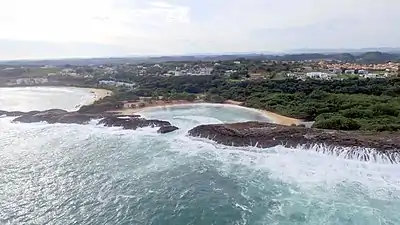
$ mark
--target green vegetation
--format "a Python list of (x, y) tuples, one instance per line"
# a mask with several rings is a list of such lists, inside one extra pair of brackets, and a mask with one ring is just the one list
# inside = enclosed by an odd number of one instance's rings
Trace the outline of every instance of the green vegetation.
[(284, 115), (316, 122), (313, 127), (330, 129), (377, 131), (395, 131), (400, 130), (400, 79), (350, 79), (341, 81), (311, 80), (302, 81), (294, 80), (272, 80), (233, 82), (229, 79), (224, 79), (217, 76), (182, 76), (180, 77), (134, 77), (130, 79), (138, 84), (139, 88), (122, 93), (120, 100), (125, 100), (133, 96), (167, 96), (170, 100), (172, 95), (180, 99), (184, 99), (191, 95), (206, 94), (204, 100), (212, 102), (222, 102), (228, 99), (244, 102), (245, 106), (269, 110)]
[(22, 74), (23, 76), (38, 77), (46, 76), (50, 73), (56, 73), (61, 71), (61, 69), (57, 68), (27, 68), (23, 74)]
[(360, 76), (357, 74), (341, 74), (337, 76), (339, 77), (337, 78), (350, 79), (356, 79)]
[(285, 115), (308, 120), (315, 120), (314, 127), (328, 129), (356, 130), (391, 131), (400, 130), (400, 97), (378, 96), (359, 94), (334, 94), (321, 91), (314, 91), (307, 95), (303, 93), (290, 94), (280, 93), (273, 93), (260, 98), (257, 97), (251, 98), (244, 104), (250, 107), (263, 108)]

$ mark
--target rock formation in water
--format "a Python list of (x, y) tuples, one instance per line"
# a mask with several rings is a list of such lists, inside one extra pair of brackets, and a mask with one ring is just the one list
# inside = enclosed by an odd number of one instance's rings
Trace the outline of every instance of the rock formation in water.
[(149, 120), (142, 118), (138, 115), (126, 116), (128, 115), (118, 115), (111, 113), (90, 113), (72, 112), (68, 112), (64, 110), (56, 109), (49, 110), (42, 111), (20, 112), (12, 112), (0, 111), (0, 114), (10, 116), (18, 116), (12, 122), (28, 123), (45, 122), (52, 124), (58, 123), (69, 124), (87, 124), (93, 119), (101, 119), (98, 124), (103, 125), (109, 127), (121, 127), (124, 129), (134, 130), (138, 128), (145, 127), (160, 127), (161, 133), (167, 133), (176, 130), (168, 121), (154, 120)]
[(171, 126), (172, 125), (168, 126), (164, 126), (160, 127), (158, 131), (156, 132), (164, 134), (165, 133), (169, 133), (179, 129), (179, 128), (175, 126)]
[(99, 114), (83, 114), (76, 112), (68, 112), (64, 110), (54, 109), (48, 110), (39, 112), (35, 111), (24, 113), (18, 117), (13, 120), (13, 122), (30, 123), (42, 122), (46, 122), (50, 124), (58, 123), (86, 124), (92, 119), (98, 119), (103, 116)]
[(101, 120), (100, 120), (99, 124), (102, 124), (108, 127), (122, 127), (125, 129), (129, 129), (134, 130), (138, 128), (147, 127), (158, 127), (171, 126), (171, 125), (168, 121), (154, 120), (146, 120), (148, 119), (134, 117), (130, 118), (124, 118), (113, 116), (108, 116)]
[(208, 125), (201, 125), (194, 128), (189, 131), (189, 135), (196, 137), (208, 138), (221, 144), (232, 146), (255, 146), (265, 148), (280, 145), (288, 147), (295, 147), (299, 145), (312, 146), (319, 144), (334, 147), (367, 148), (375, 149), (382, 152), (400, 152), (400, 133), (364, 133), (352, 131), (346, 131), (326, 130), (301, 127), (286, 126), (268, 123), (256, 122), (247, 122), (245, 123), (222, 124)]
[(82, 106), (78, 111), (80, 113), (88, 113), (93, 114), (102, 113), (108, 111), (115, 110), (123, 107), (123, 103), (117, 102), (116, 103), (112, 102), (106, 102), (102, 103), (97, 103), (89, 105)]

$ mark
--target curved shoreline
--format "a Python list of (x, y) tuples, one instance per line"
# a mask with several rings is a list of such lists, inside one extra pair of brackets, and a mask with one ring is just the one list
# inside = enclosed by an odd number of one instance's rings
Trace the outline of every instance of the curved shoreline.
[(196, 102), (182, 102), (177, 101), (170, 103), (165, 102), (157, 104), (148, 105), (140, 108), (126, 108), (118, 110), (114, 110), (110, 112), (126, 115), (141, 114), (139, 113), (151, 110), (164, 109), (172, 108), (182, 106), (213, 106), (231, 107), (240, 108), (245, 110), (249, 110), (260, 114), (268, 119), (272, 122), (277, 124), (289, 126), (293, 124), (297, 125), (302, 123), (303, 121), (301, 120), (284, 116), (268, 111), (254, 108), (246, 107), (239, 105), (242, 103), (232, 101), (228, 101), (224, 103), (218, 103)]
[[(167, 102), (163, 101), (155, 104), (151, 104), (140, 108), (132, 108), (126, 107), (122, 109), (108, 111), (110, 112), (122, 114), (126, 115), (130, 115), (137, 114), (144, 111), (156, 109), (162, 109), (174, 107), (185, 106), (207, 105), (212, 106), (219, 105), (221, 106), (238, 107), (242, 109), (249, 110), (260, 114), (268, 119), (273, 123), (290, 126), (291, 125), (298, 125), (303, 123), (304, 121), (299, 119), (288, 117), (275, 113), (265, 110), (241, 106), (242, 102), (235, 101), (229, 100), (223, 103), (211, 103), (202, 101), (192, 102), (175, 100), (177, 101)], [(90, 102), (83, 103), (76, 106), (76, 111), (83, 106), (87, 106), (95, 104), (95, 102), (113, 94), (111, 90), (100, 88), (81, 87), (71, 86), (22, 86), (20, 87), (0, 87), (1, 88), (33, 88), (37, 87), (60, 88), (73, 88), (86, 89), (90, 93), (94, 95)]]
[(38, 88), (42, 88), (55, 89), (61, 90), (61, 89), (73, 91), (78, 89), (87, 93), (86, 95), (91, 95), (91, 97), (87, 98), (83, 101), (81, 100), (80, 102), (76, 103), (75, 107), (71, 105), (71, 110), (75, 111), (80, 109), (82, 106), (86, 106), (95, 104), (97, 100), (98, 101), (108, 96), (110, 96), (114, 93), (112, 91), (107, 89), (101, 88), (82, 87), (70, 86), (20, 86), (16, 87), (0, 87), (0, 89), (26, 89), (33, 90)]
[(108, 96), (110, 96), (114, 93), (111, 91), (106, 89), (94, 88), (82, 88), (85, 89), (89, 89), (89, 92), (94, 94), (93, 101), (93, 102), (89, 104), (89, 105)]

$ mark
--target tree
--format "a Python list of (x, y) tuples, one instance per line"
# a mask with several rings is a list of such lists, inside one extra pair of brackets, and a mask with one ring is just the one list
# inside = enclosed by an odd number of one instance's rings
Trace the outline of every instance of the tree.
[(339, 116), (337, 116), (329, 119), (321, 120), (316, 121), (313, 125), (313, 127), (317, 128), (326, 129), (345, 130), (357, 130), (361, 128), (361, 125), (355, 120)]
[(207, 94), (205, 98), (206, 101), (213, 103), (223, 103), (227, 100), (223, 97), (218, 95), (208, 94)]
[(188, 94), (186, 100), (190, 101), (194, 101), (197, 97), (196, 95), (192, 94)]
[(230, 75), (230, 79), (234, 79), (235, 80), (240, 79), (240, 77), (239, 73), (235, 72)]
[(391, 116), (395, 116), (396, 118), (399, 114), (399, 108), (396, 107), (396, 106), (388, 104), (377, 104), (372, 107), (372, 110), (375, 116), (386, 115)]

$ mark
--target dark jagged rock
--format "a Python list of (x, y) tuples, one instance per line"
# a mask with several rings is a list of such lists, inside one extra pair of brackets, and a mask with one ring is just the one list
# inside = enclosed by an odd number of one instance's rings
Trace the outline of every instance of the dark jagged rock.
[(113, 127), (117, 126), (118, 127), (122, 127), (125, 129), (130, 129), (134, 130), (138, 128), (145, 127), (159, 127), (168, 126), (172, 125), (167, 121), (155, 120), (146, 120), (148, 119), (134, 117), (130, 118), (120, 118), (120, 116), (115, 116), (111, 117), (107, 117), (99, 121), (99, 124), (102, 124), (109, 127)]
[(102, 103), (98, 103), (90, 105), (83, 106), (77, 111), (81, 113), (94, 114), (101, 113), (112, 110), (115, 110), (123, 107), (123, 104), (119, 102), (106, 102)]
[(160, 129), (156, 132), (164, 134), (166, 133), (169, 133), (179, 129), (178, 127), (174, 126), (162, 126), (164, 127), (160, 127)]
[(140, 115), (117, 115), (114, 113), (107, 112), (103, 113), (94, 113), (68, 112), (64, 110), (56, 109), (52, 109), (50, 110), (42, 111), (20, 112), (16, 113), (12, 112), (0, 111), (4, 115), (17, 115), (19, 116), (12, 121), (14, 122), (27, 123), (46, 122), (50, 124), (58, 123), (71, 124), (85, 124), (89, 123), (93, 119), (102, 119), (97, 123), (108, 127), (121, 127), (124, 129), (129, 129), (134, 130), (138, 128), (145, 127), (167, 127), (172, 125), (168, 121), (154, 120), (148, 120), (140, 117)]
[[(140, 115), (126, 115), (122, 114), (117, 116), (120, 118), (123, 117), (135, 118), (139, 118), (142, 116)], [(114, 113), (113, 115), (115, 115)]]
[(51, 124), (58, 123), (69, 123), (82, 124), (86, 124), (92, 119), (100, 118), (100, 115), (88, 114), (82, 114), (75, 112), (68, 112), (64, 110), (56, 109), (50, 109), (52, 110), (48, 110), (41, 112), (28, 112), (21, 116), (13, 120), (13, 122), (31, 123), (40, 122), (46, 122)]
[(268, 123), (252, 122), (245, 123), (202, 125), (198, 126), (189, 131), (189, 135), (197, 137), (207, 138), (215, 141), (218, 143), (231, 146), (255, 146), (264, 148), (282, 145), (289, 147), (295, 147), (299, 145), (312, 146), (316, 144), (322, 144), (333, 147), (368, 148), (375, 149), (382, 152), (400, 152), (400, 137), (399, 133), (365, 133), (350, 131), (346, 131), (326, 130), (301, 127), (286, 126)]

